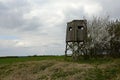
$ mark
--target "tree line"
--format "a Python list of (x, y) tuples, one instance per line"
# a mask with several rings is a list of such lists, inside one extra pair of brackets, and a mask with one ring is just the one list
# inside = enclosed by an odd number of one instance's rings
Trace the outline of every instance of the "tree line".
[(86, 53), (90, 56), (88, 57), (104, 56), (116, 57), (120, 57), (120, 20), (118, 19), (112, 19), (112, 20), (108, 17), (103, 18), (99, 17), (95, 17), (91, 20), (88, 20), (87, 27), (88, 25), (88, 34), (87, 45), (88, 53)]

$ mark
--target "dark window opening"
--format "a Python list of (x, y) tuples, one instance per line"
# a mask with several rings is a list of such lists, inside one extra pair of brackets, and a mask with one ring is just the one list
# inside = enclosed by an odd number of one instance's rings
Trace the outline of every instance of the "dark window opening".
[(69, 31), (72, 31), (72, 27), (69, 27)]
[(85, 28), (82, 26), (78, 26), (78, 29), (83, 30)]

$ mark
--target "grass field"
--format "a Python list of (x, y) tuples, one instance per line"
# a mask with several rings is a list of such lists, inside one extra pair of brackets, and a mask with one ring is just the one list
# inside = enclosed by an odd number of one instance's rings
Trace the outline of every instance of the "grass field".
[(0, 80), (120, 80), (120, 59), (111, 59), (113, 58), (105, 59), (106, 58), (90, 59), (86, 60), (82, 59), (80, 61), (76, 62), (72, 61), (70, 58), (66, 60), (64, 60), (64, 56), (39, 56), (37, 57), (28, 57), (10, 58), (0, 58)]
[(32, 57), (34, 56), (30, 57), (26, 57), (28, 56), (24, 57), (6, 57), (2, 58), (1, 56), (0, 60), (0, 64), (9, 64), (18, 62), (22, 62), (31, 61), (35, 61), (48, 60), (64, 60), (64, 56), (38, 56)]

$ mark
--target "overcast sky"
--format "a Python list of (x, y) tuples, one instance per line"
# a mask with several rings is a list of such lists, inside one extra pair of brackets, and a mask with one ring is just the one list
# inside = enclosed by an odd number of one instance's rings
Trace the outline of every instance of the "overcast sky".
[(0, 56), (16, 56), (35, 55), (59, 55), (64, 54), (65, 46), (65, 39), (66, 23), (74, 19), (84, 19), (82, 18), (90, 19), (94, 16), (98, 16), (103, 17), (109, 15), (111, 19), (113, 19), (120, 18), (120, 0), (0, 0)]

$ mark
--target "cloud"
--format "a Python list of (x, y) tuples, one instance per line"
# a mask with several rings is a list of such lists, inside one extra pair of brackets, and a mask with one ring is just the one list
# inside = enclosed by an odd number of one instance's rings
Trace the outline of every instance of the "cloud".
[(89, 16), (98, 14), (98, 13), (102, 11), (102, 7), (98, 4), (91, 4), (89, 5), (85, 5), (84, 7), (85, 13), (89, 15)]
[[(0, 35), (4, 37), (5, 39), (0, 39), (0, 48), (2, 52), (1, 51), (0, 56), (9, 55), (32, 55), (36, 54), (40, 55), (45, 54), (56, 54), (56, 55), (60, 54), (64, 54), (66, 29), (66, 23), (74, 19), (81, 19), (85, 17), (87, 18), (91, 18), (93, 16), (103, 16), (107, 14), (108, 13), (110, 14), (111, 18), (119, 17), (119, 3), (120, 1), (118, 0), (115, 1), (109, 0), (103, 1), (105, 0), (68, 0), (58, 0), (60, 1), (54, 0), (7, 0), (0, 0)], [(9, 39), (7, 39), (13, 36), (18, 37), (18, 38)], [(5, 37), (9, 36), (6, 39)]]
[(99, 0), (98, 2), (103, 8), (102, 13), (101, 11), (100, 16), (104, 16), (108, 15), (112, 18), (120, 18), (120, 10), (119, 12), (120, 7), (119, 3), (120, 1), (118, 0), (112, 1), (114, 0)]

